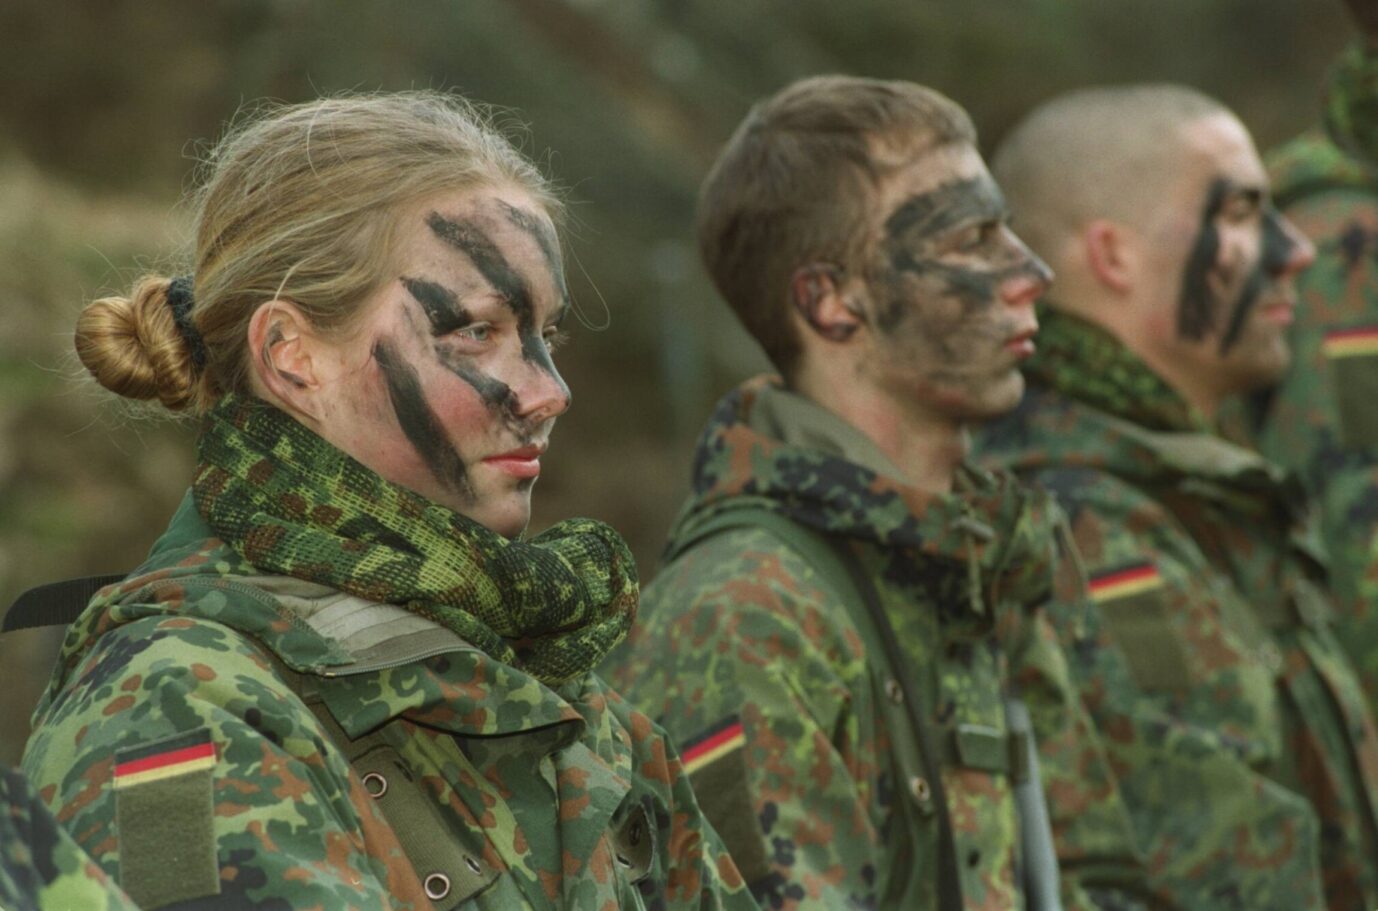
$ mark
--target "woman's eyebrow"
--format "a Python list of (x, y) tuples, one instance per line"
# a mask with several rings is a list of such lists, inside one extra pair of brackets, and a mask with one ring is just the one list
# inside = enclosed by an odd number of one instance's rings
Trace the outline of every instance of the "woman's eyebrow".
[(473, 322), (471, 314), (460, 303), (457, 295), (442, 284), (424, 279), (403, 276), (400, 281), (412, 297), (420, 304), (430, 323), (434, 333), (441, 334), (460, 328)]

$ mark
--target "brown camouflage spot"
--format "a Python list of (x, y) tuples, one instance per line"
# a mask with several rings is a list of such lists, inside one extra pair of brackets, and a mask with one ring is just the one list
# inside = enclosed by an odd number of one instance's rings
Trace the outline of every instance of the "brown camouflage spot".
[(214, 680), (217, 676), (214, 670), (205, 664), (197, 662), (192, 664), (190, 669), (195, 677), (202, 682), (206, 682)]
[(181, 618), (169, 618), (159, 622), (157, 628), (161, 630), (178, 630), (191, 628), (195, 626), (195, 622), (189, 619)]
[(257, 486), (265, 486), (271, 479), (274, 472), (273, 461), (269, 458), (265, 457), (256, 463), (248, 470), (247, 475), (249, 482)]
[(80, 746), (88, 732), (90, 725), (85, 723), (77, 732), (74, 738), (74, 745)]
[(230, 818), (250, 811), (254, 808), (247, 804), (232, 802), (234, 801), (217, 801), (214, 810), (214, 816)]
[[(65, 801), (55, 812), (58, 823), (68, 823), (87, 807), (107, 793), (106, 789), (111, 780), (114, 762), (113, 756), (107, 756), (95, 762), (84, 771), (78, 780), (82, 782), (81, 790)], [(53, 801), (51, 797), (45, 799), (49, 806), (53, 807)]]
[(715, 858), (719, 877), (728, 889), (737, 889), (744, 884), (740, 873), (729, 855), (725, 851)]
[(142, 675), (135, 674), (121, 682), (120, 688), (128, 693), (138, 689), (142, 681)]
[(311, 509), (311, 518), (313, 522), (323, 525), (332, 526), (339, 522), (343, 515), (342, 511), (336, 507), (325, 504), (320, 504)]
[(133, 707), (136, 702), (135, 697), (126, 694), (117, 698), (110, 703), (103, 709), (102, 714), (108, 717)]
[(559, 897), (562, 878), (561, 874), (555, 871), (541, 870), (538, 874), (543, 890), (548, 899), (553, 903)]

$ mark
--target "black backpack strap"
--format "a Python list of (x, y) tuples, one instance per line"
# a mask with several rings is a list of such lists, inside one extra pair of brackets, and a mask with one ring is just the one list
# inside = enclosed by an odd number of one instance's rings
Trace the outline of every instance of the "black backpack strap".
[(49, 626), (67, 626), (79, 616), (100, 589), (127, 578), (126, 574), (112, 574), (73, 579), (41, 585), (22, 593), (5, 615), (0, 633)]
[[(841, 601), (851, 620), (856, 624), (869, 653), (884, 660), (877, 663), (888, 667), (890, 677), (900, 685), (902, 709), (890, 698), (881, 698), (882, 711), (893, 720), (898, 713), (912, 729), (929, 794), (926, 803), (937, 819), (939, 860), (938, 881), (938, 911), (960, 911), (964, 906), (951, 817), (941, 777), (942, 757), (922, 708), (920, 690), (913, 676), (912, 664), (903, 657), (893, 629), (875, 587), (846, 539), (807, 527), (765, 507), (745, 506), (725, 511), (697, 525), (689, 535), (676, 542), (665, 558), (667, 564), (701, 541), (719, 533), (736, 528), (761, 528), (799, 554)], [(896, 739), (894, 750), (902, 771), (911, 766), (911, 761)]]

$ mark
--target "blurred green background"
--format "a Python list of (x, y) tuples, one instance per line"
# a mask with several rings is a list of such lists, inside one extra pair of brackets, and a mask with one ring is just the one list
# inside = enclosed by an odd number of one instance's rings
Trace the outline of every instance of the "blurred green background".
[[(81, 303), (108, 290), (124, 293), (143, 268), (174, 268), (189, 236), (182, 194), (189, 187), (197, 156), (241, 107), (263, 97), (293, 101), (342, 90), (442, 88), (501, 107), (528, 128), (523, 146), (566, 188), (574, 217), (567, 243), (571, 287), (592, 324), (610, 310), (610, 327), (599, 333), (578, 328), (560, 358), (577, 403), (558, 429), (536, 497), (535, 528), (576, 513), (605, 519), (627, 535), (649, 579), (661, 539), (685, 490), (691, 441), (715, 397), (764, 362), (719, 302), (699, 269), (689, 226), (696, 186), (717, 148), (755, 99), (802, 75), (835, 71), (918, 81), (947, 92), (970, 110), (988, 150), (1029, 106), (1072, 86), (1113, 81), (1172, 80), (1201, 87), (1237, 109), (1265, 148), (1314, 122), (1324, 70), (1351, 34), (1339, 0), (852, 0), (197, 0), (5, 0), (0, 15), (0, 610), (29, 586), (60, 578), (129, 568), (139, 563), (191, 476), (191, 426), (129, 416), (110, 395), (80, 381), (69, 332)], [(0, 638), (0, 762), (18, 762), (32, 706), (46, 681), (61, 633), (25, 632)]]

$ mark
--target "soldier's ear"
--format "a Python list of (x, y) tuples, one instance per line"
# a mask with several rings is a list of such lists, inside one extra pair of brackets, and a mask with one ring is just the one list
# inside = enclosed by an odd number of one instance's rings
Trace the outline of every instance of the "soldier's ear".
[(270, 398), (290, 412), (315, 417), (315, 393), (321, 386), (315, 357), (319, 340), (308, 318), (290, 301), (275, 299), (261, 304), (251, 318), (248, 329), (248, 342), (251, 353), (250, 366), (257, 386), (268, 393)]
[(843, 270), (835, 265), (823, 263), (810, 263), (796, 269), (790, 278), (789, 291), (791, 304), (807, 328), (824, 340), (839, 343), (846, 342), (863, 322), (863, 316), (857, 303), (848, 295)]
[(1090, 272), (1101, 285), (1120, 293), (1128, 291), (1134, 284), (1139, 261), (1132, 231), (1123, 225), (1104, 219), (1098, 219), (1090, 222), (1083, 230), (1081, 238), (1084, 253)]

